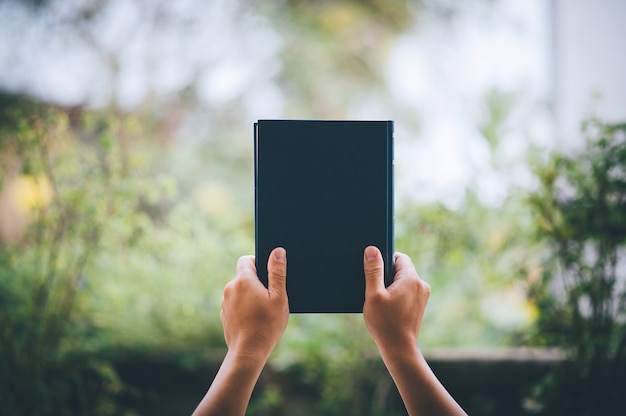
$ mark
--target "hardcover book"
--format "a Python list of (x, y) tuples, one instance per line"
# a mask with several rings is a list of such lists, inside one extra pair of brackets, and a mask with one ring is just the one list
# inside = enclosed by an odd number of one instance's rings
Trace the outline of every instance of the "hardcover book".
[(267, 286), (267, 262), (271, 251), (278, 246), (285, 247), (287, 254), (287, 289), (291, 313), (362, 313), (365, 290), (365, 280), (363, 268), (363, 250), (369, 245), (376, 245), (381, 251), (385, 264), (385, 281), (387, 286), (393, 281), (394, 228), (393, 197), (393, 121), (321, 121), (299, 120), (259, 120), (254, 126), (255, 188), (255, 244), (257, 273), (261, 281)]

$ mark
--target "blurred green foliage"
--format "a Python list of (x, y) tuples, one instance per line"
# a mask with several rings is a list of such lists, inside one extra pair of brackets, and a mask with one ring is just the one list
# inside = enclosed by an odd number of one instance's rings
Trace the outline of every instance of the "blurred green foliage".
[[(274, 2), (263, 2), (266, 13), (282, 33), (289, 33), (281, 57), (283, 67), (278, 80), (291, 97), (286, 118), (299, 118), (304, 114), (321, 118), (336, 118), (360, 106), (373, 96), (383, 100), (382, 92), (386, 59), (396, 36), (408, 28), (414, 21), (421, 3), (402, 0), (384, 1), (375, 0), (338, 2), (289, 0), (285, 6)], [(393, 104), (387, 100), (385, 104)]]
[(397, 250), (406, 252), (412, 257), (421, 276), (431, 284), (432, 291), (422, 333), (423, 347), (444, 345), (449, 346), (480, 347), (510, 345), (515, 342), (515, 333), (522, 330), (535, 319), (536, 309), (526, 300), (524, 287), (517, 278), (520, 263), (531, 268), (535, 257), (527, 251), (530, 219), (519, 198), (512, 194), (500, 207), (487, 207), (469, 190), (462, 208), (455, 211), (440, 205), (421, 206), (410, 208), (397, 214), (396, 233)]
[(92, 329), (90, 317), (85, 313), (88, 307), (80, 293), (85, 284), (85, 268), (107, 239), (115, 219), (138, 215), (131, 207), (134, 196), (119, 179), (120, 169), (112, 156), (105, 125), (85, 125), (86, 131), (103, 130), (95, 139), (81, 146), (69, 132), (68, 119), (65, 114), (46, 110), (40, 106), (25, 114), (22, 106), (13, 104), (2, 107), (2, 125), (0, 136), (3, 151), (0, 178), (3, 194), (3, 228), (12, 223), (17, 225), (12, 234), (5, 234), (0, 250), (0, 353), (2, 362), (0, 376), (0, 399), (3, 414), (80, 414), (88, 411), (94, 414), (118, 414), (115, 398), (122, 386), (109, 364), (83, 354), (77, 346), (85, 333)]
[(626, 247), (626, 124), (608, 124), (593, 119), (584, 123), (583, 130), (588, 140), (586, 147), (577, 155), (556, 154), (536, 168), (541, 187), (530, 198), (540, 238), (549, 244), (551, 250), (543, 272), (529, 284), (529, 297), (539, 308), (535, 342), (559, 346), (570, 352), (573, 362), (548, 377), (535, 391), (542, 414), (613, 415), (622, 414), (626, 403), (623, 393), (626, 388), (626, 276), (624, 270)]
[(127, 140), (148, 134), (137, 130), (136, 120), (106, 112), (72, 114), (8, 99), (9, 103), (2, 107), (1, 164), (3, 242), (0, 248), (0, 335), (1, 366), (0, 377), (1, 410), (3, 414), (86, 414), (121, 414), (115, 400), (125, 390), (107, 358), (129, 351), (163, 351), (186, 367), (214, 359), (212, 347), (224, 348), (218, 317), (221, 288), (231, 276), (237, 256), (250, 251), (250, 219), (232, 207), (227, 188), (214, 183), (182, 199), (175, 178), (157, 167), (140, 140)]

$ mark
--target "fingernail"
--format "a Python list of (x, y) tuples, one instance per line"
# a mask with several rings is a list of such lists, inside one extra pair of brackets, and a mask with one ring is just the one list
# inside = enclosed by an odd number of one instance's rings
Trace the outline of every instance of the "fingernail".
[(278, 262), (282, 263), (285, 263), (286, 261), (286, 250), (283, 248), (277, 248), (275, 252), (275, 258)]
[(365, 249), (365, 260), (369, 262), (375, 260), (377, 256), (377, 250), (374, 246), (370, 246)]

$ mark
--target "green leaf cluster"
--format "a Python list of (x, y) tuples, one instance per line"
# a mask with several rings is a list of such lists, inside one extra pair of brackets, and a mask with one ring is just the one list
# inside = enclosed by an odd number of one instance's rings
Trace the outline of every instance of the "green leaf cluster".
[(2, 414), (79, 414), (87, 412), (97, 415), (120, 414), (123, 410), (116, 406), (115, 398), (123, 386), (108, 362), (85, 356), (75, 345), (83, 333), (91, 329), (91, 322), (85, 313), (82, 293), (85, 269), (108, 236), (109, 218), (130, 216), (129, 208), (121, 203), (131, 196), (118, 179), (121, 173), (109, 149), (81, 142), (70, 130), (67, 114), (39, 107), (33, 110), (14, 104), (2, 108), (4, 123), (0, 132), (3, 149), (0, 171), (3, 197), (2, 204), (3, 226), (15, 225), (12, 234), (4, 233), (0, 253), (0, 407)]

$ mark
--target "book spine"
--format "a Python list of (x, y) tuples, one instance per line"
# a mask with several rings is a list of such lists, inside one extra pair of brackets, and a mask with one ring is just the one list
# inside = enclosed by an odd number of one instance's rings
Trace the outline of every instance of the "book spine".
[(390, 120), (387, 123), (387, 147), (389, 164), (388, 165), (388, 182), (387, 186), (388, 198), (388, 211), (387, 216), (388, 220), (387, 231), (388, 244), (387, 245), (388, 249), (385, 276), (385, 281), (387, 286), (392, 283), (395, 275), (395, 239), (394, 224), (395, 220), (394, 205), (394, 168), (395, 164), (394, 147), (394, 122)]
[[(259, 136), (259, 123), (255, 122), (254, 125), (254, 139), (253, 143), (254, 149), (254, 215), (255, 254), (255, 258), (259, 258), (258, 229), (258, 205), (257, 201), (258, 195), (258, 174), (259, 142), (258, 144)], [(267, 286), (267, 282), (260, 276), (260, 280)]]

